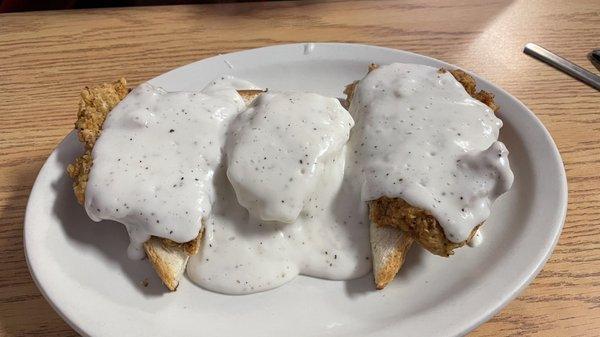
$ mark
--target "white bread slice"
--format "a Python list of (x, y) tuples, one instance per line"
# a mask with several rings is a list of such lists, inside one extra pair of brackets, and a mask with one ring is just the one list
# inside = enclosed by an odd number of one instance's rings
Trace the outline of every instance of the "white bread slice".
[(388, 226), (379, 226), (371, 221), (370, 228), (370, 238), (372, 254), (373, 270), (375, 280), (376, 288), (380, 290), (384, 288), (387, 284), (393, 280), (403, 264), (407, 253), (413, 242), (413, 239), (396, 228)]
[(186, 251), (179, 246), (172, 246), (165, 244), (163, 240), (157, 237), (150, 237), (152, 238), (144, 243), (144, 249), (148, 258), (157, 274), (168, 289), (172, 291), (175, 291), (179, 283), (179, 281), (185, 269), (189, 256)]

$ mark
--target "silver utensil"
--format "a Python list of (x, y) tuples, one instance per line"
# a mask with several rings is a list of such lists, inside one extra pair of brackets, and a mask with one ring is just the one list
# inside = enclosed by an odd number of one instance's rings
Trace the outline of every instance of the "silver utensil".
[(596, 49), (594, 50), (588, 54), (588, 57), (592, 64), (599, 70), (600, 70), (600, 49)]
[(545, 49), (533, 43), (527, 43), (524, 49), (524, 53), (540, 60), (589, 85), (598, 90), (600, 90), (600, 76), (596, 75), (577, 65)]

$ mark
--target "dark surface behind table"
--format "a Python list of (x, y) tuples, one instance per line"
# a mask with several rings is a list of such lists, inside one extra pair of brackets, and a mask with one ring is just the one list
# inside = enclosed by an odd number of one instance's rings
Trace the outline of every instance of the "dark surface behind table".
[[(241, 2), (252, 2), (252, 0), (110, 0), (106, 1), (96, 0), (54, 0), (50, 1), (28, 0), (0, 0), (0, 13), (48, 10), (91, 8), (124, 7), (131, 6), (145, 6), (166, 5), (189, 4), (212, 3)], [(257, 2), (262, 0), (253, 0)]]

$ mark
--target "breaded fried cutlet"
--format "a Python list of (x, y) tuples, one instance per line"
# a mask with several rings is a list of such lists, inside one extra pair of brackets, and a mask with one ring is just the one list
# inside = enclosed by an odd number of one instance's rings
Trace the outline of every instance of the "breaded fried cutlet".
[[(475, 227), (467, 240), (457, 243), (455, 243), (447, 239), (443, 230), (439, 223), (429, 212), (412, 206), (402, 199), (398, 198), (381, 197), (381, 198), (369, 202), (369, 216), (371, 221), (379, 226), (392, 226), (400, 229), (422, 245), (425, 248), (434, 254), (447, 257), (453, 254), (454, 249), (461, 247), (471, 239), (481, 224)], [(483, 90), (477, 91), (475, 81), (473, 77), (461, 70), (449, 70), (454, 77), (465, 89), (470, 96), (485, 104), (495, 112), (499, 109), (498, 105), (494, 102), (494, 95)], [(358, 81), (347, 86), (344, 92), (347, 96), (347, 103), (351, 102)], [(377, 68), (376, 64), (369, 65), (369, 72)], [(440, 73), (448, 70), (440, 69)]]
[[(85, 192), (90, 170), (93, 164), (92, 157), (93, 147), (102, 130), (102, 126), (108, 114), (129, 92), (125, 79), (121, 79), (112, 83), (106, 83), (92, 88), (86, 87), (81, 93), (77, 118), (75, 125), (79, 140), (83, 143), (85, 151), (83, 155), (75, 159), (74, 163), (70, 164), (67, 169), (68, 174), (73, 180), (73, 189), (78, 202), (83, 205), (85, 200)], [(172, 291), (176, 290), (178, 281), (182, 274), (188, 257), (197, 253), (200, 246), (201, 233), (197, 238), (185, 243), (178, 243), (163, 238), (153, 237), (143, 245), (146, 253), (155, 270), (165, 285)]]
[[(78, 138), (84, 145), (85, 149), (85, 153), (76, 159), (74, 163), (69, 165), (67, 169), (70, 176), (73, 180), (73, 189), (79, 203), (83, 204), (85, 200), (85, 191), (90, 170), (92, 166), (92, 157), (91, 153), (94, 145), (97, 139), (101, 134), (102, 126), (109, 113), (129, 92), (125, 78), (122, 78), (112, 83), (105, 83), (95, 87), (83, 89), (80, 96), (79, 107), (75, 129), (77, 130)], [(162, 239), (165, 245), (172, 247), (177, 246), (181, 247), (190, 255), (196, 254), (199, 248), (199, 243), (197, 239), (184, 243), (177, 243), (167, 239)]]
[[(77, 120), (75, 124), (79, 140), (83, 143), (85, 151), (83, 155), (77, 158), (67, 169), (69, 175), (73, 180), (73, 189), (78, 202), (83, 205), (85, 201), (85, 192), (91, 168), (93, 164), (92, 151), (95, 143), (101, 133), (103, 124), (111, 110), (130, 92), (125, 79), (121, 79), (112, 83), (107, 83), (82, 90), (79, 105)], [(180, 278), (184, 271), (189, 257), (198, 253), (202, 236), (202, 230), (195, 239), (184, 243), (178, 243), (171, 240), (154, 236), (144, 244), (144, 249), (149, 260), (165, 285), (172, 291), (176, 290)], [(237, 91), (247, 104), (254, 100), (263, 91), (259, 90), (241, 90)]]

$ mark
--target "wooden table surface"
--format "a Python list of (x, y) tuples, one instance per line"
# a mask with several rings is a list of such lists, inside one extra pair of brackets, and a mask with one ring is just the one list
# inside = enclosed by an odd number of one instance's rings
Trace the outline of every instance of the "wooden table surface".
[(176, 67), (220, 53), (280, 43), (330, 41), (366, 43), (412, 51), (450, 62), (475, 72), (506, 89), (532, 109), (552, 134), (561, 152), (567, 170), (569, 189), (568, 216), (559, 243), (548, 263), (530, 286), (496, 316), (473, 332), (473, 336), (599, 336), (600, 325), (600, 93), (521, 53), (525, 42), (536, 42), (588, 68), (592, 68), (586, 58), (587, 51), (600, 47), (600, 1), (496, 1), (482, 2), (474, 0), (437, 2), (430, 4), (409, 1), (319, 2), (280, 2), (37, 12), (0, 15), (0, 336), (70, 336), (76, 334), (51, 308), (33, 283), (25, 263), (22, 237), (24, 212), (28, 196), (37, 173), (50, 152), (72, 128), (79, 91), (84, 86), (124, 77), (136, 84)]

